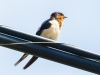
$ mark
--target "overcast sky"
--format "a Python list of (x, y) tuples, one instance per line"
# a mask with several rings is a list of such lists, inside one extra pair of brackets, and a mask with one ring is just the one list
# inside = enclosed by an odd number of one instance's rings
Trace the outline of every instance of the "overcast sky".
[[(100, 54), (100, 0), (0, 0), (0, 24), (6, 25), (17, 29), (21, 31), (35, 35), (36, 31), (43, 21), (49, 18), (51, 13), (57, 11), (59, 11), (65, 14), (68, 18), (64, 20), (64, 25), (61, 32), (60, 36), (57, 41), (65, 43), (74, 45), (87, 50), (95, 53)], [(27, 69), (25, 70), (22, 69), (23, 67), (28, 61), (31, 57), (31, 55), (29, 56), (22, 62), (17, 66), (15, 68), (14, 63), (24, 54), (20, 52), (19, 52), (3, 47), (0, 46), (0, 52), (1, 50), (0, 59), (1, 59), (0, 64), (0, 75), (97, 75), (93, 73), (92, 73), (82, 70), (72, 67), (55, 62), (41, 58), (40, 58), (33, 64)]]

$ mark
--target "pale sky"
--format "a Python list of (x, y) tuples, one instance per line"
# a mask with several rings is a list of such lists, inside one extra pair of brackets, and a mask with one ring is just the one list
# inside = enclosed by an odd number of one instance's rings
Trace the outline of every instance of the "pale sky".
[[(59, 0), (0, 0), (0, 24), (1, 24), (15, 28), (21, 31), (35, 35), (35, 34), (37, 30), (40, 26), (43, 21), (49, 18), (51, 13), (57, 11), (59, 11), (65, 14), (68, 18), (64, 20), (64, 25), (61, 32), (59, 39), (56, 41), (74, 45), (84, 49), (95, 53), (100, 54), (100, 13), (100, 0)], [(27, 69), (25, 70), (22, 69), (25, 64), (30, 60), (31, 56), (31, 55), (29, 56), (22, 62), (17, 66), (15, 67), (14, 65), (17, 60), (23, 55), (23, 53), (0, 46), (0, 52), (1, 50), (0, 59), (1, 59), (0, 66), (0, 75), (97, 75), (93, 73), (92, 73), (82, 70), (66, 65), (65, 65), (55, 62), (41, 58), (40, 58), (33, 64)]]

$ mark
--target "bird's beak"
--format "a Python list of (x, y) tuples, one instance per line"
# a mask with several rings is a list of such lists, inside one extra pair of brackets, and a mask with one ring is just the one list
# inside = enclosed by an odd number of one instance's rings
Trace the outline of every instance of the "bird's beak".
[(67, 18), (65, 15), (64, 18)]

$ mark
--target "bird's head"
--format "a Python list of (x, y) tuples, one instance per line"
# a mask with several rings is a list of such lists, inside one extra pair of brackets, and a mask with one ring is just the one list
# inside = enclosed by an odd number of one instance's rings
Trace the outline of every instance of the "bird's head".
[(63, 13), (59, 12), (54, 12), (51, 14), (51, 18), (54, 18), (59, 22), (60, 26), (61, 27), (64, 19), (67, 18)]
[(60, 20), (65, 20), (63, 19), (67, 18), (63, 13), (59, 12), (54, 12), (51, 14), (51, 18), (59, 19)]

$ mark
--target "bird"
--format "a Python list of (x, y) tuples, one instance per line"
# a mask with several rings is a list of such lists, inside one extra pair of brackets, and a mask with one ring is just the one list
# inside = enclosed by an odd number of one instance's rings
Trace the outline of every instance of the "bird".
[[(62, 28), (64, 19), (67, 18), (62, 12), (53, 12), (50, 16), (50, 18), (44, 21), (39, 28), (36, 33), (36, 35), (46, 38), (53, 40), (55, 40), (56, 41), (59, 35)], [(37, 56), (33, 56), (29, 61), (23, 68), (24, 69), (28, 68), (31, 64), (35, 62), (38, 58)], [(14, 64), (16, 66), (17, 65), (29, 55), (30, 54), (26, 53)]]

